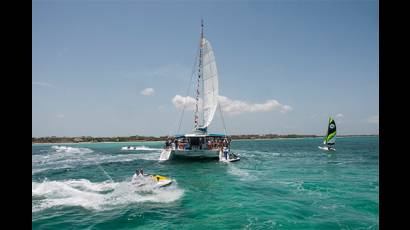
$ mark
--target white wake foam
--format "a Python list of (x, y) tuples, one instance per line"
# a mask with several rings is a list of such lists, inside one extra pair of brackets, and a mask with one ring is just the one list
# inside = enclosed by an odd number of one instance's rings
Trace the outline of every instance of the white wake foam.
[(266, 157), (267, 156), (271, 157), (275, 157), (282, 156), (282, 154), (277, 152), (257, 151), (259, 150), (239, 150), (241, 149), (233, 151), (236, 153), (236, 152), (244, 156), (252, 158), (253, 157), (260, 157), (262, 155)]
[(250, 174), (247, 170), (239, 168), (231, 164), (229, 164), (228, 167), (228, 173), (234, 176), (239, 177), (240, 180), (245, 181), (252, 181), (257, 179), (257, 177), (253, 175)]
[(154, 148), (143, 146), (129, 146), (129, 149), (128, 146), (125, 146), (120, 149), (122, 150), (133, 150), (148, 151), (160, 151), (163, 149), (159, 148)]
[(100, 164), (114, 162), (124, 162), (138, 160), (156, 160), (160, 157), (160, 152), (153, 152), (142, 154), (115, 154), (115, 155), (99, 153), (87, 148), (74, 148), (62, 146), (53, 146), (52, 149), (56, 151), (45, 154), (32, 155), (32, 175), (44, 171), (53, 169), (74, 168), (78, 166), (84, 166)]
[(93, 152), (93, 150), (86, 148), (79, 148), (67, 146), (52, 146), (52, 150), (53, 149), (58, 153), (89, 153)]
[(137, 187), (129, 182), (106, 182), (94, 183), (84, 179), (76, 180), (54, 181), (32, 182), (32, 212), (35, 212), (54, 207), (63, 206), (78, 206), (92, 210), (104, 210), (122, 207), (131, 203), (148, 202), (158, 202), (165, 203), (172, 202), (178, 199), (183, 195), (184, 191), (180, 189), (174, 184), (166, 188)]

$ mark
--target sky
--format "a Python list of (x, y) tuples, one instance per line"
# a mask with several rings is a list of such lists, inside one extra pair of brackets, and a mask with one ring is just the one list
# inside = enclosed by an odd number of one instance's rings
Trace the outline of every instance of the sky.
[(193, 112), (188, 105), (184, 111), (181, 128), (178, 130), (183, 104), (193, 97), (194, 86), (189, 87), (199, 43), (201, 18), (204, 22), (204, 35), (212, 44), (218, 69), (221, 111), (217, 110), (214, 120), (208, 129), (212, 133), (224, 133), (223, 120), (228, 134), (311, 134), (322, 135), (326, 132), (329, 115), (335, 119), (339, 134), (379, 134), (379, 12), (378, 1), (366, 0), (351, 1), (347, 0), (255, 1), (98, 1), (32, 0), (32, 136), (115, 136), (146, 135), (159, 136), (190, 132), (193, 127)]

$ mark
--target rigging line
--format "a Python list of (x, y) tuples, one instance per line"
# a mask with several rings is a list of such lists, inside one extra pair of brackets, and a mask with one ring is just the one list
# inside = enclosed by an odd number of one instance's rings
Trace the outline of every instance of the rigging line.
[(221, 107), (221, 103), (218, 103), (219, 111), (220, 111), (220, 115), (222, 119), (223, 126), (224, 128), (225, 136), (228, 136), (226, 127), (224, 119), (223, 114)]
[(109, 175), (99, 163), (97, 163), (98, 167), (102, 170), (107, 177), (108, 179), (109, 177), (109, 180), (113, 183), (115, 182), (113, 180)]
[[(195, 73), (197, 60), (195, 57), (195, 60), (193, 66), (191, 75), (187, 90), (185, 95), (188, 96), (191, 86), (194, 73)], [(180, 131), (180, 130), (183, 118), (185, 109), (186, 107), (186, 103), (184, 103), (183, 108), (181, 112), (180, 119), (177, 132), (178, 134)], [(197, 57), (199, 52), (199, 48), (197, 48), (197, 51), (195, 56), (196, 58)]]
[(205, 101), (205, 93), (204, 76), (205, 78), (204, 72), (203, 63), (205, 44), (203, 32), (203, 21), (201, 21), (201, 25), (202, 29), (201, 34), (201, 48), (202, 48), (201, 52), (200, 52), (202, 56), (201, 59), (201, 71), (202, 89), (202, 126), (206, 125), (205, 124), (205, 113), (204, 109)]

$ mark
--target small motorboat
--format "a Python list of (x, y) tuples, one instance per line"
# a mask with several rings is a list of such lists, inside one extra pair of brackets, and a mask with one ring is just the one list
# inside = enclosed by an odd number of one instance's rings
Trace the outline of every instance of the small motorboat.
[(122, 150), (136, 150), (136, 147), (130, 146), (125, 146), (120, 149)]

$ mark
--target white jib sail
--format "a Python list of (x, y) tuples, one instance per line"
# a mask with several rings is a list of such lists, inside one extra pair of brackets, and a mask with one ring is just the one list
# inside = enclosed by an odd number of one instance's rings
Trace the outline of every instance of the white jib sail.
[(203, 43), (204, 41), (203, 54), (203, 67), (204, 93), (203, 91), (204, 97), (204, 103), (203, 107), (204, 111), (204, 122), (203, 127), (208, 127), (212, 121), (218, 104), (218, 79), (217, 68), (213, 51), (210, 42), (204, 38)]

